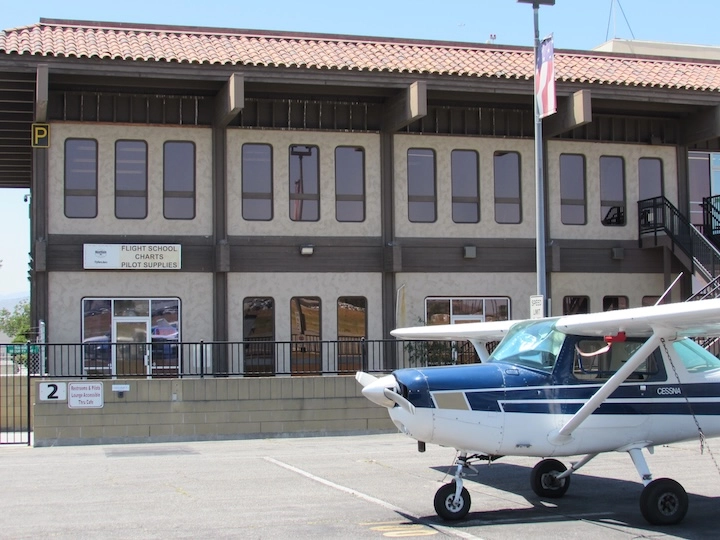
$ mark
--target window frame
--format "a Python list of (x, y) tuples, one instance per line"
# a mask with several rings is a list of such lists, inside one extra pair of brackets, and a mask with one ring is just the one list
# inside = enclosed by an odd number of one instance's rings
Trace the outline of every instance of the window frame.
[[(599, 184), (600, 206), (600, 221), (603, 226), (614, 227), (623, 227), (627, 225), (627, 179), (625, 159), (623, 156), (607, 155), (602, 155), (599, 159)], [(604, 197), (604, 191), (610, 191), (618, 187), (613, 185), (608, 186), (608, 182), (616, 181), (614, 177), (610, 177), (603, 166), (603, 162), (607, 160), (616, 160), (620, 162), (622, 175), (620, 180), (622, 195), (622, 199), (608, 199)], [(615, 207), (621, 209), (621, 214), (617, 217), (623, 221), (615, 223), (609, 218), (610, 214)]]
[[(561, 222), (563, 225), (574, 226), (582, 226), (587, 225), (587, 162), (585, 154), (569, 153), (561, 153), (559, 157), (560, 206)], [(582, 199), (577, 199), (566, 197), (566, 187), (569, 182), (573, 182), (577, 180), (576, 178), (569, 178), (575, 171), (567, 171), (563, 165), (566, 160), (563, 158), (580, 158), (582, 170)], [(566, 216), (573, 208), (582, 207), (582, 221), (572, 221)], [(575, 186), (571, 186), (567, 189), (571, 189)]]
[[(321, 174), (320, 149), (318, 145), (310, 144), (291, 144), (288, 148), (288, 172), (289, 206), (289, 217), (292, 222), (318, 222), (321, 218)], [(314, 180), (317, 193), (305, 193), (305, 168), (302, 162), (302, 157), (314, 157), (315, 163), (315, 175)], [(304, 210), (303, 205), (304, 201), (314, 202), (317, 206), (316, 217), (309, 219), (303, 219)], [(296, 186), (294, 190), (293, 185), (292, 173), (294, 167), (293, 162), (293, 156), (298, 157), (299, 161), (298, 165), (300, 174), (300, 178), (294, 182)], [(304, 147), (309, 149), (310, 153), (306, 155), (300, 154), (293, 154), (293, 148)], [(303, 192), (298, 192), (296, 187), (300, 185), (301, 179)]]
[[(497, 150), (493, 152), (493, 176), (494, 198), (494, 206), (495, 222), (498, 224), (521, 224), (523, 220), (522, 193), (522, 157), (519, 151), (513, 151)], [(517, 172), (517, 196), (503, 197), (498, 196), (499, 177), (498, 174), (498, 159), (510, 155), (516, 156)], [(503, 220), (499, 220), (499, 215), (507, 213), (498, 211), (501, 205), (509, 206), (512, 205), (517, 206), (517, 212), (518, 216), (517, 221)]]
[[(407, 209), (408, 221), (412, 223), (433, 223), (437, 222), (438, 215), (437, 208), (437, 162), (436, 151), (432, 148), (416, 147), (408, 148), (406, 156), (407, 176), (407, 201), (408, 205)], [(421, 188), (418, 193), (414, 193), (415, 188), (424, 186), (418, 186), (417, 184), (425, 179), (412, 176), (411, 171), (414, 170), (414, 164), (411, 168), (411, 157), (414, 157), (412, 152), (417, 152), (428, 153), (425, 157), (432, 157), (432, 194), (425, 194)], [(423, 210), (428, 203), (432, 204), (432, 215), (430, 219), (422, 219), (412, 218), (416, 214), (423, 214)], [(416, 205), (422, 205), (420, 208)], [(421, 154), (417, 154), (419, 158)]]
[[(481, 219), (480, 188), (480, 161), (479, 154), (476, 150), (468, 149), (454, 149), (451, 151), (450, 162), (452, 219), (454, 223), (463, 224), (475, 224), (479, 223)], [(464, 174), (462, 177), (456, 176), (455, 157), (458, 153), (474, 155), (474, 181), (468, 181)], [(459, 205), (470, 205), (474, 205), (476, 213), (476, 220), (460, 220), (457, 214), (459, 214)], [(475, 195), (456, 195), (456, 188), (459, 192), (459, 187), (456, 183), (467, 181), (468, 188), (471, 184), (475, 191)]]
[[(63, 185), (64, 191), (63, 195), (64, 207), (64, 216), (70, 219), (93, 219), (98, 217), (99, 181), (99, 145), (97, 139), (92, 138), (70, 137), (65, 139), (63, 151), (64, 162)], [(94, 189), (70, 188), (68, 186), (69, 175), (68, 148), (68, 143), (80, 142), (91, 143), (94, 145)], [(94, 201), (93, 211), (92, 215), (68, 215), (68, 197), (92, 197)]]
[[(135, 139), (119, 139), (115, 141), (115, 155), (114, 164), (115, 182), (114, 186), (115, 192), (115, 219), (146, 219), (148, 215), (148, 146), (147, 141)], [(123, 143), (139, 143), (143, 145), (144, 149), (144, 190), (119, 189), (118, 185), (119, 183), (119, 145)], [(141, 215), (131, 216), (122, 216), (118, 215), (118, 202), (119, 198), (142, 199), (143, 203), (142, 209), (145, 211)]]
[[(335, 215), (336, 221), (340, 222), (357, 223), (364, 222), (366, 218), (366, 153), (364, 147), (360, 146), (344, 145), (335, 146), (334, 154), (335, 162)], [(339, 185), (338, 181), (340, 177), (339, 172), (339, 167), (340, 159), (338, 159), (338, 150), (347, 150), (352, 149), (356, 151), (360, 151), (362, 155), (360, 177), (361, 177), (360, 194), (340, 193)], [(343, 203), (348, 203), (361, 202), (361, 219), (340, 219), (339, 205)]]
[[(180, 140), (169, 140), (163, 142), (163, 217), (167, 220), (192, 220), (196, 218), (197, 212), (196, 206), (197, 204), (197, 160), (196, 145), (194, 141)], [(191, 177), (192, 190), (167, 190), (168, 178), (168, 145), (173, 145), (175, 144), (191, 145), (192, 151), (192, 179)], [(176, 199), (188, 199), (192, 199), (192, 215), (189, 217), (182, 217), (168, 216), (168, 201)]]
[[(241, 213), (243, 220), (250, 221), (272, 221), (274, 217), (274, 149), (271, 143), (263, 143), (247, 142), (242, 145), (241, 150)], [(269, 181), (268, 191), (252, 192), (246, 190), (246, 160), (246, 149), (249, 147), (267, 147), (269, 154), (269, 178), (261, 181)], [(248, 206), (251, 202), (257, 200), (265, 201), (269, 199), (269, 217), (265, 218), (254, 218), (246, 216), (246, 203)]]

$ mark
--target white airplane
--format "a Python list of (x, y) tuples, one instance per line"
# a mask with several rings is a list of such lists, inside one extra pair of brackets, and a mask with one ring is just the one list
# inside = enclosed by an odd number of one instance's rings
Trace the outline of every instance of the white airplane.
[[(670, 478), (653, 479), (642, 450), (653, 453), (655, 445), (720, 436), (720, 360), (691, 338), (720, 337), (720, 299), (714, 299), (554, 318), (405, 328), (392, 331), (395, 337), (408, 340), (470, 340), (482, 361), (478, 364), (401, 369), (380, 378), (360, 371), (356, 376), (365, 397), (386, 409), (397, 428), (418, 441), (418, 450), (424, 451), (426, 442), (458, 449), (454, 480), (440, 487), (433, 502), (439, 517), (449, 520), (463, 519), (469, 511), (471, 500), (462, 478), (477, 460), (493, 461), (504, 456), (527, 456), (543, 458), (531, 471), (531, 488), (540, 497), (560, 498), (567, 492), (572, 474), (602, 452), (628, 452), (644, 485), (640, 500), (641, 515), (653, 525), (680, 523), (688, 510), (688, 497), (682, 486)], [(584, 456), (568, 468), (554, 457)], [(486, 343), (499, 341), (490, 355)]]

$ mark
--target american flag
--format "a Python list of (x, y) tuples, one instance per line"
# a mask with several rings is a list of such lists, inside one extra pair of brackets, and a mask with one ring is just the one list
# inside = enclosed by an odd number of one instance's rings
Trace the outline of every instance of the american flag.
[(552, 35), (541, 41), (536, 58), (535, 83), (535, 90), (538, 113), (539, 118), (543, 118), (556, 112), (555, 78), (554, 67), (554, 59), (553, 40)]

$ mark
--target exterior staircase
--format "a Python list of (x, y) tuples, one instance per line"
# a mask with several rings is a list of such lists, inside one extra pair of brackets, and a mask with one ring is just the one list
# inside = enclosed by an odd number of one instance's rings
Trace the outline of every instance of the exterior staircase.
[[(707, 285), (687, 300), (720, 297), (720, 249), (685, 216), (664, 197), (656, 197), (639, 201), (638, 206), (640, 247), (665, 246), (699, 279)], [(714, 222), (709, 208), (710, 204), (705, 200), (705, 221)], [(713, 209), (718, 213), (715, 222), (720, 233), (720, 209)], [(704, 231), (710, 228), (704, 225)]]

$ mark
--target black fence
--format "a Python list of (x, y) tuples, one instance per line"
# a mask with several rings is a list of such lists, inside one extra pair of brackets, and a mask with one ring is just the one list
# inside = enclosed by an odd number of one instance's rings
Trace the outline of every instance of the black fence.
[(104, 378), (161, 377), (181, 378), (186, 377), (330, 375), (346, 375), (361, 371), (384, 373), (400, 368), (471, 363), (479, 361), (473, 346), (467, 342), (439, 342), (359, 339), (332, 341), (308, 340), (284, 342), (258, 340), (238, 342), (173, 342), (169, 341), (144, 343), (106, 341), (64, 344), (44, 344), (34, 343), (0, 346), (0, 352), (13, 374), (27, 374), (34, 376)]

